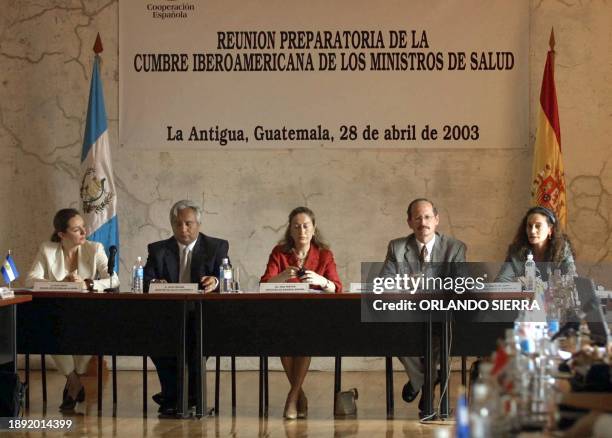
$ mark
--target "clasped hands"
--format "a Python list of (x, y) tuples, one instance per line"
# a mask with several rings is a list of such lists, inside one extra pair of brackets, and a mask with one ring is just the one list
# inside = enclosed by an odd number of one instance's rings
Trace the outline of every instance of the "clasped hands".
[[(201, 276), (199, 283), (202, 287), (204, 293), (211, 292), (215, 290), (218, 284), (217, 278), (213, 276)], [(166, 279), (152, 279), (150, 283), (167, 283)]]
[(311, 270), (304, 270), (303, 275), (299, 276), (300, 268), (293, 266), (288, 266), (281, 274), (288, 279), (295, 278), (299, 278), (301, 282), (316, 286), (323, 288), (328, 284), (328, 280), (324, 277)]
[(93, 292), (93, 280), (89, 278), (84, 279), (79, 276), (76, 270), (68, 274), (62, 281), (63, 282), (77, 282), (84, 283), (85, 287), (89, 292)]

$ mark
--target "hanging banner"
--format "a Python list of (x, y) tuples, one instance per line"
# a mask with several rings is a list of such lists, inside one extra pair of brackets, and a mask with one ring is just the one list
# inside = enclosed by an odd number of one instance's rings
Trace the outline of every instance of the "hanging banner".
[(434, 1), (366, 0), (257, 1), (217, 0), (135, 0), (119, 2), (120, 14), (119, 74), (120, 90), (120, 142), (125, 148), (173, 150), (183, 149), (330, 148), (520, 148), (528, 145), (529, 125), (529, 2), (498, 0)]

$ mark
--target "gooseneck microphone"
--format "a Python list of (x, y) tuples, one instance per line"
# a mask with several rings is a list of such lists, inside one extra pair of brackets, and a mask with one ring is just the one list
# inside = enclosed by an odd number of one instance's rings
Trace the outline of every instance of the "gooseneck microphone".
[(108, 267), (107, 268), (109, 274), (112, 278), (112, 276), (114, 272), (115, 264), (115, 260), (117, 252), (117, 248), (115, 245), (111, 245), (109, 249)]
[(107, 269), (110, 279), (110, 287), (104, 290), (107, 292), (118, 292), (118, 288), (113, 288), (112, 282), (115, 266), (115, 260), (117, 252), (117, 246), (113, 245), (109, 247), (109, 255)]

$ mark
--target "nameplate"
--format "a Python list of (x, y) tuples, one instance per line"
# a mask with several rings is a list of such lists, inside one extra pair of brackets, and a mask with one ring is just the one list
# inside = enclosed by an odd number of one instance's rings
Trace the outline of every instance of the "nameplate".
[(188, 293), (198, 293), (198, 283), (150, 283), (149, 288), (149, 293), (169, 293), (173, 292)]
[(260, 287), (259, 291), (262, 293), (305, 293), (309, 292), (309, 283), (260, 283)]
[(33, 291), (57, 291), (68, 292), (66, 291), (75, 292), (81, 292), (85, 290), (85, 286), (83, 282), (62, 282), (40, 281), (36, 281), (34, 285)]
[(372, 284), (368, 285), (367, 283), (350, 283), (349, 288), (349, 293), (367, 293), (372, 291)]
[(522, 292), (522, 284), (519, 282), (495, 282), (491, 283), (485, 283), (483, 289), (475, 289), (472, 291), (482, 293), (484, 292), (489, 293), (511, 293)]
[(13, 290), (6, 288), (0, 288), (0, 298), (3, 299), (8, 299), (13, 298), (15, 297), (14, 292)]

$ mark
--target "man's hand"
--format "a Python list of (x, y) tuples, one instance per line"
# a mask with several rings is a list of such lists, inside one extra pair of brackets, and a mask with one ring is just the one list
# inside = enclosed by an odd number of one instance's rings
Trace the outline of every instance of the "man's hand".
[(204, 276), (200, 278), (200, 283), (203, 289), (203, 293), (211, 292), (217, 287), (218, 283), (218, 281), (216, 277), (212, 276)]

